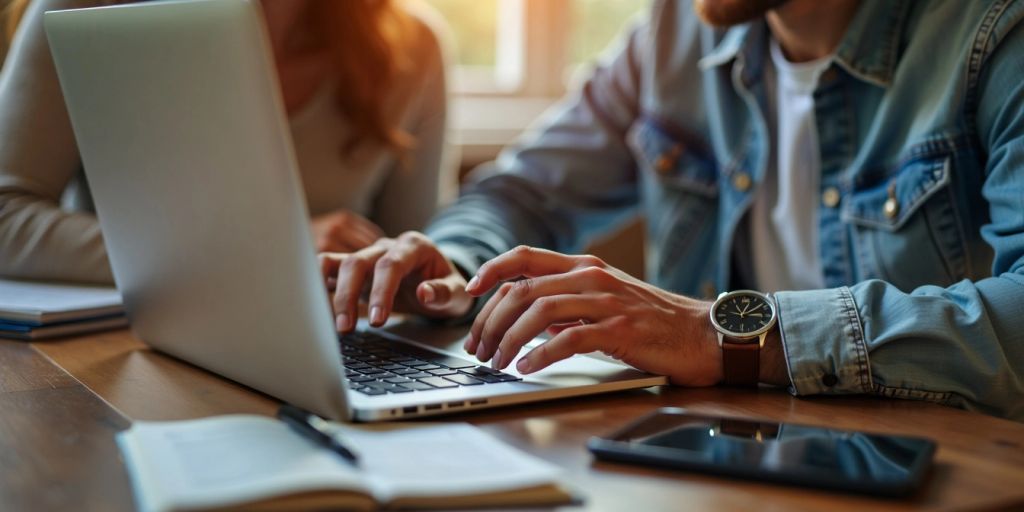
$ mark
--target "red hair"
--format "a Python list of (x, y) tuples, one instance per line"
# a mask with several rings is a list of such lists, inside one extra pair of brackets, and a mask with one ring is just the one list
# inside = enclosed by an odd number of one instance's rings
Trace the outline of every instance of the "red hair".
[[(355, 128), (343, 143), (343, 149), (347, 154), (363, 143), (378, 143), (399, 153), (411, 147), (413, 141), (411, 136), (397, 127), (397, 114), (384, 108), (390, 92), (403, 71), (410, 65), (407, 54), (413, 31), (419, 29), (408, 14), (391, 0), (311, 0), (306, 15), (306, 26), (330, 52), (338, 75), (343, 78), (344, 92), (337, 95), (337, 107)], [(5, 29), (10, 42), (31, 0), (12, 0), (7, 7)]]

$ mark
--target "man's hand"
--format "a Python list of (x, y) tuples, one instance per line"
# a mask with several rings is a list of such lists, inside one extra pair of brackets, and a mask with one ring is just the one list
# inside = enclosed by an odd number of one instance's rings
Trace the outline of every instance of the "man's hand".
[(348, 332), (354, 329), (358, 315), (358, 305), (365, 287), (369, 288), (368, 302), (370, 324), (376, 326), (382, 325), (394, 310), (438, 318), (452, 318), (467, 314), (474, 300), (465, 290), (466, 280), (426, 236), (416, 232), (407, 232), (395, 239), (381, 238), (368, 247), (351, 254), (324, 253), (320, 255), (321, 269), (329, 289), (334, 289), (333, 304), (338, 331)]
[(483, 361), (493, 358), (492, 366), (499, 369), (506, 367), (527, 343), (546, 330), (551, 330), (553, 337), (521, 358), (516, 368), (522, 373), (531, 373), (574, 354), (600, 351), (642, 370), (668, 376), (674, 385), (709, 386), (722, 381), (721, 352), (709, 320), (710, 303), (675, 295), (643, 282), (607, 265), (595, 256), (568, 256), (544, 250), (521, 246), (484, 264), (468, 285), (467, 292), (478, 297), (498, 285), (498, 291), (486, 304), (474, 323), (465, 348)]
[(347, 210), (339, 210), (326, 214), (320, 215), (312, 219), (311, 226), (315, 247), (318, 252), (351, 253), (366, 248), (384, 236), (384, 232), (375, 224), (369, 220), (357, 214)]

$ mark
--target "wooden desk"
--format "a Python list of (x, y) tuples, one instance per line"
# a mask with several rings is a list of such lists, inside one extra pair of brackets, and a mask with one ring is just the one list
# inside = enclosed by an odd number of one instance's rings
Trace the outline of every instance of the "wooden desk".
[[(925, 403), (862, 398), (797, 399), (777, 390), (678, 389), (662, 388), (463, 414), (446, 419), (473, 423), (518, 447), (562, 466), (587, 499), (585, 506), (566, 510), (635, 511), (678, 510), (904, 510), (993, 509), (1024, 510), (1024, 424)], [(148, 349), (124, 330), (61, 341), (27, 344), (0, 340), (0, 499), (0, 510), (124, 510), (133, 507), (129, 482), (112, 435), (133, 420), (171, 420), (230, 413), (272, 414), (277, 403), (271, 398)], [(606, 433), (660, 406), (678, 406), (706, 414), (740, 415), (865, 430), (927, 436), (939, 440), (935, 469), (924, 491), (909, 501), (893, 501), (595, 462), (583, 446), (588, 437)], [(436, 333), (439, 345), (458, 343), (459, 331)]]

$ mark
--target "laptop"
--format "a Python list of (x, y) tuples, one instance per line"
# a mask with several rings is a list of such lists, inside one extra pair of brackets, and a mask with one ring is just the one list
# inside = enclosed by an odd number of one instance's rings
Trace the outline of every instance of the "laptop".
[(275, 397), (337, 420), (374, 421), (425, 416), (665, 384), (667, 379), (593, 357), (576, 356), (530, 376), (495, 371), (471, 359), (381, 330), (366, 329), (339, 339), (311, 240), (309, 218), (259, 2), (243, 0), (201, 0), (156, 2), (45, 13), (45, 28), (99, 219), (114, 276), (136, 336), (155, 349)]

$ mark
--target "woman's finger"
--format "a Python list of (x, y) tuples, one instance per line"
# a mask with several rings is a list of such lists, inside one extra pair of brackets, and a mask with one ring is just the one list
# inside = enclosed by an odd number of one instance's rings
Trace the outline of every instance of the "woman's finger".
[(354, 329), (357, 322), (359, 301), (364, 285), (368, 278), (368, 274), (372, 273), (376, 262), (387, 250), (387, 244), (376, 244), (361, 251), (342, 257), (338, 268), (336, 286), (333, 304), (336, 317), (336, 327), (341, 332), (349, 332)]

